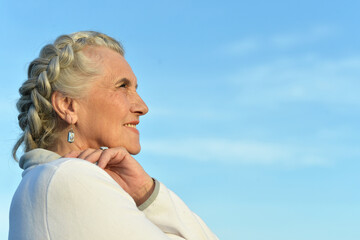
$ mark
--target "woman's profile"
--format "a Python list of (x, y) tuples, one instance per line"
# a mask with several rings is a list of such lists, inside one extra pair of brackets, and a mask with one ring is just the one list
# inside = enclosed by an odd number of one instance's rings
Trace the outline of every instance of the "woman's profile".
[(58, 37), (54, 43), (43, 47), (38, 58), (31, 62), (28, 69), (28, 78), (19, 89), (20, 97), (17, 104), (19, 125), (23, 132), (13, 149), (14, 159), (20, 146), (24, 146), (24, 153), (18, 163), (23, 170), (22, 179), (15, 193), (10, 207), (10, 220), (9, 239), (19, 240), (32, 239), (36, 240), (81, 239), (105, 239), (109, 240), (122, 239), (196, 239), (218, 239), (200, 218), (187, 207), (184, 202), (163, 184), (150, 176), (132, 156), (140, 152), (139, 133), (136, 127), (140, 122), (140, 117), (148, 112), (148, 108), (136, 91), (138, 83), (135, 75), (124, 57), (123, 47), (114, 39), (102, 33), (90, 31), (84, 31)]

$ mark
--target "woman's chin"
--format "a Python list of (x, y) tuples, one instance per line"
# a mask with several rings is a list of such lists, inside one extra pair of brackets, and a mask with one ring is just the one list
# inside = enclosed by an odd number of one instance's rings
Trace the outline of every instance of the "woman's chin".
[(137, 155), (140, 151), (141, 150), (141, 146), (139, 145), (140, 146), (136, 146), (128, 147), (126, 148), (129, 153), (133, 155)]

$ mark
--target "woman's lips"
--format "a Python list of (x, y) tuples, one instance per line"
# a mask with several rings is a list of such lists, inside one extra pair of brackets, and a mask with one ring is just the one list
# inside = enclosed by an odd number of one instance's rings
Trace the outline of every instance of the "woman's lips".
[(130, 130), (134, 132), (135, 133), (139, 134), (139, 132), (136, 128), (136, 124), (138, 123), (128, 123), (123, 125), (125, 126), (125, 127)]

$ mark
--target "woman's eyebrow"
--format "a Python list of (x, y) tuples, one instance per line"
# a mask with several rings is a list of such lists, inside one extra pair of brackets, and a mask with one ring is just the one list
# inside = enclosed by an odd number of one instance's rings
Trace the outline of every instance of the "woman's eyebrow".
[[(116, 81), (116, 84), (125, 83), (131, 86), (132, 85), (132, 81), (127, 78), (123, 78), (121, 79)], [(138, 84), (136, 84), (135, 88), (137, 89), (138, 88)]]

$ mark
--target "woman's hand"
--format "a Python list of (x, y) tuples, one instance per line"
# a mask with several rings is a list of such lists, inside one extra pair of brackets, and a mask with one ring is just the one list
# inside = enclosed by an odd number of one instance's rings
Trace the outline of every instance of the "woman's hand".
[(86, 160), (92, 163), (97, 163), (98, 166), (102, 168), (125, 190), (134, 200), (137, 205), (138, 206), (145, 202), (151, 195), (154, 189), (154, 181), (144, 170), (141, 166), (128, 152), (124, 147), (120, 147), (102, 150), (100, 149), (89, 149), (81, 151), (73, 151), (62, 157), (71, 158), (78, 158)]

